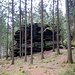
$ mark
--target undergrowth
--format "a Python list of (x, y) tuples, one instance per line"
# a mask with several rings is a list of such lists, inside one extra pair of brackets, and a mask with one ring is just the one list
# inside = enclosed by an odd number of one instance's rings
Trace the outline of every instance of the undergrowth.
[(73, 69), (66, 69), (60, 72), (58, 75), (75, 75), (75, 68)]

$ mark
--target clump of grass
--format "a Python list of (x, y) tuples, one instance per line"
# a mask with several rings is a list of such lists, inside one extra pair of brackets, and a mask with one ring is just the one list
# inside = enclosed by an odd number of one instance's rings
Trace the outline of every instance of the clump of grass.
[(47, 68), (44, 73), (46, 73), (47, 75), (48, 71)]
[(72, 52), (73, 56), (75, 56), (75, 51)]
[(75, 68), (73, 70), (75, 73)]
[(61, 64), (67, 64), (67, 61), (65, 61)]
[(34, 67), (31, 66), (27, 69), (32, 69)]
[(41, 66), (41, 68), (45, 68), (45, 66)]
[(72, 69), (67, 69), (65, 70), (60, 72), (58, 75), (75, 75), (75, 71)]
[(10, 64), (9, 60), (7, 63), (6, 61), (6, 64)]
[(22, 71), (22, 73), (25, 73), (25, 71)]
[(1, 65), (4, 63), (0, 62), (0, 66)]
[(14, 75), (12, 74), (17, 75), (26, 75), (26, 72), (24, 71), (0, 71), (0, 75)]
[(72, 63), (68, 61), (65, 61), (61, 64), (75, 64), (75, 62), (72, 62)]
[(19, 71), (23, 70), (21, 69), (20, 67)]
[(43, 59), (42, 61), (43, 63), (47, 63), (51, 62), (51, 59), (47, 58), (48, 59)]
[(60, 54), (55, 54), (55, 55), (49, 58), (43, 59), (42, 61), (43, 63), (47, 63), (55, 61), (55, 58)]
[(42, 61), (43, 63), (47, 63), (55, 61), (55, 59), (53, 58), (46, 58), (48, 59), (43, 59)]
[(42, 65), (39, 67), (45, 70), (45, 71), (49, 69), (49, 68), (43, 65)]
[(20, 68), (23, 68), (23, 66), (20, 66)]
[(37, 68), (38, 68), (38, 66), (34, 67)]
[(58, 64), (60, 63), (55, 63)]

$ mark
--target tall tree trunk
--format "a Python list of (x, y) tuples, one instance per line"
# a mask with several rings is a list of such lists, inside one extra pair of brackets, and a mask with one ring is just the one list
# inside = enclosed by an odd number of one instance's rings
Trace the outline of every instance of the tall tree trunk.
[(44, 54), (43, 47), (43, 0), (41, 0), (41, 59), (45, 59), (44, 58), (43, 52)]
[[(23, 28), (22, 28), (22, 44), (23, 44), (23, 36), (25, 36), (23, 35)], [(22, 58), (24, 53), (23, 45), (22, 45)], [(23, 14), (22, 14), (22, 21), (21, 21), (23, 23)], [(21, 25), (23, 25), (22, 23)], [(22, 11), (21, 11), (22, 12)], [(23, 26), (22, 26), (23, 27)]]
[[(75, 12), (74, 14), (74, 41), (75, 39)], [(75, 8), (74, 7), (74, 9), (75, 9)]]
[(8, 17), (7, 28), (7, 45), (6, 56), (6, 61), (8, 58), (8, 42), (9, 44), (8, 40), (9, 28), (9, 0), (8, 1)]
[(0, 59), (1, 57), (1, 40), (0, 42)]
[(53, 53), (55, 51), (54, 48), (54, 0), (53, 1)]
[(32, 30), (33, 20), (32, 9), (32, 0), (31, 1), (31, 64), (33, 64), (33, 38), (32, 34), (34, 33), (32, 33), (33, 29)]
[[(0, 59), (2, 56), (2, 48), (1, 50), (2, 43), (1, 39), (3, 38), (1, 38), (2, 32), (2, 31), (0, 31)], [(2, 16), (1, 22), (1, 26), (3, 23), (3, 11), (1, 11), (1, 18)], [(1, 10), (2, 10), (2, 9), (1, 8)]]
[(71, 63), (73, 63), (72, 55), (71, 46), (71, 35), (70, 30), (70, 26), (69, 13), (69, 0), (66, 0), (66, 17), (67, 25), (66, 23), (67, 29), (67, 39), (68, 51), (67, 49), (68, 55), (68, 60), (67, 61)]
[(27, 52), (27, 28), (26, 30), (27, 24), (27, 0), (25, 0), (25, 61), (27, 61), (27, 54), (26, 56)]
[(57, 54), (60, 54), (59, 45), (59, 7), (58, 9), (59, 4), (59, 0), (57, 0)]
[(7, 44), (6, 55), (6, 61), (8, 58), (8, 23), (7, 25)]
[(14, 0), (12, 0), (12, 63), (11, 63), (13, 66), (14, 62)]
[(22, 53), (21, 48), (21, 37), (22, 39), (21, 34), (21, 0), (20, 1), (20, 8), (19, 6), (20, 10), (20, 58), (22, 56), (21, 53)]

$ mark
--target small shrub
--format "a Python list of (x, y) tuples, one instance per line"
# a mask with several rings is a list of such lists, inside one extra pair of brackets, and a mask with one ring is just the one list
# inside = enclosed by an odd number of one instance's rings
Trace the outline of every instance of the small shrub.
[(23, 68), (23, 66), (20, 66), (20, 68)]
[(66, 38), (63, 42), (66, 49), (67, 49), (67, 40)]
[(25, 73), (25, 71), (22, 71), (22, 73)]
[(75, 73), (75, 68), (73, 70)]
[(75, 41), (74, 39), (71, 43), (72, 46), (75, 47)]

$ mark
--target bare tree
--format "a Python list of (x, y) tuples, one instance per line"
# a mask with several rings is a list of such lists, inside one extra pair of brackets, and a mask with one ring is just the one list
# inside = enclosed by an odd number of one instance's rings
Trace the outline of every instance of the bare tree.
[(32, 10), (32, 0), (31, 1), (31, 64), (33, 64), (33, 38), (32, 34), (34, 33), (32, 33), (33, 29), (32, 30), (33, 21)]
[(14, 64), (14, 0), (12, 0), (12, 42), (13, 40), (12, 45), (12, 63), (10, 64)]
[(25, 0), (25, 61), (27, 61), (27, 54), (26, 56), (27, 52), (27, 28), (26, 30), (27, 24), (27, 0)]
[(43, 0), (41, 0), (41, 59), (45, 59), (44, 58), (43, 52), (44, 54), (43, 47)]
[(72, 55), (71, 46), (71, 37), (70, 26), (69, 13), (69, 0), (66, 0), (66, 17), (67, 25), (66, 23), (67, 29), (67, 39), (68, 49), (67, 53), (68, 51), (68, 60), (67, 61), (71, 63), (73, 63)]
[(60, 54), (59, 45), (59, 7), (58, 9), (59, 5), (59, 0), (57, 0), (57, 54)]

